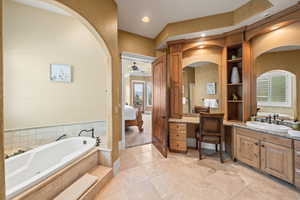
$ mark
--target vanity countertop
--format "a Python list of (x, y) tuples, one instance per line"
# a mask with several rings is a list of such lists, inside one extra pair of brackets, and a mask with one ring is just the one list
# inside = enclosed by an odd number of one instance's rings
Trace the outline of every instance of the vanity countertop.
[[(195, 124), (199, 124), (200, 118), (199, 120), (199, 116), (184, 116), (180, 119), (176, 118), (169, 118), (169, 122), (178, 123), (186, 123)], [(228, 121), (224, 120), (223, 123), (226, 126), (231, 126), (235, 124), (239, 124), (241, 122), (233, 121)]]
[(248, 126), (244, 123), (233, 123), (234, 128), (235, 127), (247, 129), (263, 133), (273, 135), (282, 137), (290, 139), (299, 140), (300, 142), (300, 137), (292, 136), (288, 134), (277, 133), (269, 130), (261, 129)]

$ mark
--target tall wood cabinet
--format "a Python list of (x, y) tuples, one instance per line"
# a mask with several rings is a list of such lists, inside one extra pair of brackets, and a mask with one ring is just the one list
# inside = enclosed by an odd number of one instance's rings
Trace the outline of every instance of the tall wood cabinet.
[(277, 136), (270, 135), (253, 131), (246, 129), (239, 128), (235, 128), (235, 156), (238, 160), (263, 171), (274, 176), (286, 181), (290, 183), (294, 183), (293, 166), (293, 143), (291, 139), (284, 138)]
[(182, 44), (174, 44), (169, 46), (169, 59), (168, 57), (169, 63), (169, 70), (170, 90), (170, 117), (173, 118), (181, 118), (182, 116), (182, 64)]

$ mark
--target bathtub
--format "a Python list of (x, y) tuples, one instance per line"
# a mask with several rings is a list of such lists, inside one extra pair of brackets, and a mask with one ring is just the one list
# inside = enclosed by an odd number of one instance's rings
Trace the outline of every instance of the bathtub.
[(83, 155), (92, 150), (96, 143), (95, 139), (86, 137), (75, 137), (44, 145), (19, 155), (9, 158), (5, 160), (5, 168), (6, 190), (6, 199), (9, 200), (28, 189), (49, 177)]

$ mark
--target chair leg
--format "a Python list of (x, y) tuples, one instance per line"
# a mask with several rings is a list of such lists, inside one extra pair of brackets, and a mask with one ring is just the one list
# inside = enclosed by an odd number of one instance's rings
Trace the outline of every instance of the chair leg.
[(203, 159), (202, 158), (201, 144), (201, 141), (199, 140), (198, 139), (199, 145), (198, 144), (199, 150), (199, 160)]
[(223, 151), (223, 145), (221, 140), (220, 143), (220, 150), (219, 151), (220, 155), (220, 159), (221, 163), (224, 163), (222, 151)]
[(195, 140), (196, 138), (196, 149), (198, 149), (198, 139), (196, 135)]
[(215, 151), (218, 152), (218, 144), (215, 144)]

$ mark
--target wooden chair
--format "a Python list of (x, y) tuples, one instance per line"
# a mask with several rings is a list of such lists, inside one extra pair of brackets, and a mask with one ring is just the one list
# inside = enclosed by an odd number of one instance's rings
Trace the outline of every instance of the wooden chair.
[(210, 113), (210, 107), (196, 106), (194, 108), (195, 113)]
[(199, 145), (199, 159), (201, 160), (202, 158), (201, 143), (206, 143), (215, 144), (216, 146), (216, 151), (218, 151), (218, 143), (220, 146), (220, 151), (219, 149), (220, 155), (220, 160), (222, 164), (223, 162), (223, 154), (222, 156), (224, 137), (224, 128), (223, 124), (224, 114), (222, 113), (216, 113), (212, 114), (206, 113), (200, 113), (200, 118), (199, 131), (197, 134), (197, 142)]
[[(195, 113), (210, 113), (210, 107), (196, 106), (194, 108)], [(196, 149), (198, 149), (197, 133), (198, 131), (199, 133), (199, 126), (198, 126), (195, 131), (196, 133), (195, 137), (196, 141)]]

